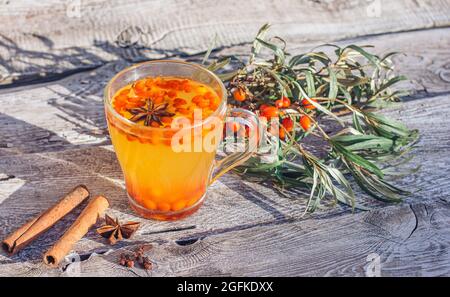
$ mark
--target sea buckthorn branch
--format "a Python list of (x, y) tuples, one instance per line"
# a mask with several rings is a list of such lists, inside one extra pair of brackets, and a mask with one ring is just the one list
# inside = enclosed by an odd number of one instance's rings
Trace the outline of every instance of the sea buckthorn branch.
[[(265, 38), (270, 27), (267, 23), (259, 31), (252, 45), (250, 55), (247, 62), (231, 57), (222, 58), (209, 64), (208, 69), (217, 72), (226, 83), (232, 105), (250, 110), (268, 119), (279, 119), (281, 123), (278, 133), (280, 146), (272, 162), (268, 163), (257, 155), (235, 170), (247, 177), (265, 181), (270, 180), (281, 186), (281, 190), (290, 187), (307, 189), (310, 194), (306, 204), (306, 212), (312, 212), (321, 206), (321, 201), (327, 197), (332, 197), (334, 202), (341, 202), (354, 208), (367, 209), (357, 203), (353, 190), (356, 185), (370, 196), (383, 201), (396, 202), (409, 193), (388, 182), (386, 178), (392, 174), (392, 168), (399, 159), (401, 164), (418, 139), (418, 131), (409, 129), (403, 124), (372, 111), (396, 101), (409, 92), (392, 87), (407, 77), (395, 75), (392, 58), (396, 53), (389, 53), (380, 57), (369, 52), (369, 46), (350, 45), (343, 47), (332, 44), (325, 44), (309, 52), (293, 56), (286, 52), (286, 42), (279, 37)], [(222, 71), (232, 60), (238, 60), (240, 66), (229, 73)], [(329, 121), (338, 123), (343, 129), (326, 133)], [(307, 141), (313, 137), (322, 139), (324, 145), (313, 147)], [(262, 54), (264, 50), (271, 52), (272, 58)], [(208, 51), (203, 61), (207, 61), (212, 50)]]

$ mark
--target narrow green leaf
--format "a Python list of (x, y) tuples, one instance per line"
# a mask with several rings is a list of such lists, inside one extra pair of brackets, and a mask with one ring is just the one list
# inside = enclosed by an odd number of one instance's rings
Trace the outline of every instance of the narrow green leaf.
[(312, 100), (309, 97), (298, 82), (294, 81), (292, 81), (292, 84), (294, 84), (300, 92), (304, 99), (305, 98), (311, 104), (315, 107), (320, 111), (325, 114), (335, 119), (335, 120), (343, 125), (343, 123), (342, 119), (341, 119), (332, 112), (320, 104)]
[(372, 97), (367, 100), (370, 101), (371, 101), (375, 99), (378, 94), (387, 89), (393, 85), (401, 81), (406, 80), (407, 80), (407, 77), (402, 75), (400, 75), (392, 78), (385, 83), (380, 86), (372, 96)]
[(255, 39), (264, 39), (264, 38), (268, 31), (270, 27), (270, 25), (271, 24), (267, 23), (260, 28), (252, 45), (250, 58), (249, 61), (250, 65), (254, 60), (255, 58), (259, 53), (261, 49), (261, 43), (260, 43)]
[(274, 44), (270, 43), (258, 38), (255, 39), (255, 40), (265, 47), (268, 48), (273, 51), (277, 59), (278, 64), (284, 64), (285, 59), (285, 55), (284, 50), (280, 47)]
[(237, 70), (235, 71), (233, 71), (226, 73), (217, 74), (218, 77), (223, 81), (227, 81), (231, 79), (238, 74), (239, 71)]
[(379, 67), (380, 67), (380, 62), (378, 58), (374, 55), (371, 54), (366, 51), (361, 47), (354, 45), (350, 45), (346, 47), (344, 48), (346, 49), (351, 49), (357, 52), (363, 56), (373, 64), (374, 66)]
[(227, 59), (218, 60), (220, 61), (215, 61), (209, 65), (208, 65), (207, 69), (213, 72), (214, 72), (224, 67), (230, 63), (231, 59), (232, 58), (225, 58)]
[(352, 114), (353, 124), (354, 128), (361, 133), (364, 133), (364, 131), (358, 118), (358, 115), (355, 113)]
[(338, 91), (338, 87), (336, 75), (334, 71), (331, 67), (328, 67), (329, 74), (330, 80), (329, 85), (329, 89), (328, 98), (333, 101), (334, 100), (336, 99)]
[(202, 60), (201, 64), (204, 65), (208, 59), (217, 42), (218, 35), (216, 33), (211, 41), (208, 47), (208, 49), (205, 54)]
[(309, 97), (314, 97), (316, 96), (316, 92), (314, 78), (311, 72), (309, 71), (304, 71), (306, 72), (302, 72), (305, 74), (307, 86), (307, 92)]
[(347, 160), (357, 165), (366, 169), (380, 177), (383, 177), (383, 173), (376, 165), (360, 156), (347, 150), (345, 147), (338, 143), (333, 141), (331, 141), (332, 144), (334, 149)]

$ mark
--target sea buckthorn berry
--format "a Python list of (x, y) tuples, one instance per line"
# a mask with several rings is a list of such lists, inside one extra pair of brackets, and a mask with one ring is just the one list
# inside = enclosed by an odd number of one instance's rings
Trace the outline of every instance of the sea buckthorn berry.
[(283, 96), (282, 100), (283, 104), (283, 107), (286, 108), (290, 107), (291, 103), (290, 99), (287, 97)]
[(188, 109), (184, 108), (178, 108), (177, 107), (176, 112), (180, 113), (184, 115), (186, 115), (190, 114), (190, 111)]
[(176, 98), (173, 103), (174, 106), (176, 107), (187, 104), (187, 101), (181, 98)]
[(214, 94), (211, 92), (206, 92), (204, 95), (205, 98), (210, 100), (215, 98)]
[(244, 90), (240, 88), (238, 88), (233, 91), (233, 98), (237, 101), (241, 102), (245, 100), (246, 98), (246, 94)]
[(283, 100), (281, 99), (275, 101), (275, 106), (278, 108), (282, 108), (284, 107), (283, 102)]
[(182, 209), (185, 208), (186, 204), (186, 201), (181, 200), (176, 202), (171, 205), (171, 210), (173, 211), (177, 211)]
[(288, 132), (292, 131), (294, 127), (294, 122), (291, 118), (287, 117), (282, 120), (282, 124), (283, 126), (286, 130)]
[(169, 125), (172, 123), (173, 119), (172, 117), (161, 117), (160, 119), (162, 123)]
[(214, 111), (219, 107), (219, 101), (215, 98), (211, 99), (210, 98), (210, 103), (209, 108)]
[(209, 106), (210, 105), (210, 101), (209, 100), (205, 98), (206, 99), (202, 99), (199, 103), (198, 101), (197, 106), (201, 108), (205, 108)]
[(172, 88), (171, 85), (170, 81), (164, 80), (159, 84), (160, 89), (161, 88), (164, 89), (168, 89)]
[(145, 80), (145, 85), (147, 88), (151, 88), (152, 87), (154, 83), (153, 79), (149, 78), (148, 78), (146, 79)]
[(173, 98), (176, 97), (177, 93), (175, 90), (169, 90), (167, 93), (167, 94), (169, 98)]
[(139, 137), (136, 139), (140, 142), (139, 143), (143, 144), (147, 143), (147, 140), (143, 138)]
[(115, 97), (113, 103), (114, 101), (114, 105), (119, 104), (125, 104), (128, 99), (129, 98), (123, 95), (119, 95)]
[(144, 199), (142, 204), (146, 207), (145, 208), (152, 210), (155, 210), (157, 207), (155, 202), (149, 199)]
[(168, 80), (167, 83), (167, 87), (173, 89), (174, 87), (175, 89), (178, 84), (178, 81), (176, 80)]
[(279, 128), (279, 138), (281, 139), (285, 139), (285, 130), (283, 128)]
[(143, 98), (141, 97), (132, 97), (134, 98), (130, 98), (125, 102), (132, 104), (141, 105), (143, 102)]
[(125, 105), (121, 103), (115, 103), (114, 105), (114, 109), (119, 112), (123, 109)]
[(193, 103), (197, 104), (201, 101), (203, 100), (203, 96), (197, 95), (193, 97), (192, 100)]
[(133, 84), (133, 91), (139, 96), (145, 96), (147, 92), (147, 88), (145, 84), (145, 80), (139, 80)]
[(309, 117), (307, 116), (302, 116), (299, 121), (302, 128), (306, 131), (308, 131), (311, 125), (311, 121)]
[(262, 114), (267, 107), (269, 107), (269, 105), (265, 104), (261, 104), (259, 108), (260, 113)]
[(155, 85), (159, 86), (162, 82), (162, 78), (160, 77), (155, 77), (153, 81)]
[(125, 98), (129, 95), (130, 91), (130, 89), (128, 88), (126, 89), (125, 89), (119, 92), (118, 96), (125, 96)]
[(129, 134), (126, 135), (127, 140), (132, 141), (134, 141), (138, 139), (137, 137)]
[(191, 92), (192, 90), (192, 86), (188, 83), (184, 84), (182, 86), (183, 91), (186, 92)]
[[(164, 131), (163, 134), (163, 138), (170, 139), (170, 141), (177, 132), (176, 131), (168, 130), (166, 131)], [(172, 119), (171, 117), (170, 119)]]
[(171, 208), (170, 204), (165, 202), (160, 202), (159, 204), (158, 202), (157, 208), (158, 206), (158, 210), (163, 211), (169, 211)]
[(163, 97), (159, 96), (152, 98), (152, 100), (155, 104), (159, 104), (163, 102), (164, 101)]
[[(312, 110), (316, 108), (314, 105), (312, 105), (306, 98), (301, 101), (302, 106), (306, 109)], [(317, 102), (317, 100), (313, 98), (310, 98), (311, 101), (316, 102)]]
[(140, 102), (136, 101), (128, 101), (125, 105), (126, 110), (127, 109), (130, 109), (140, 107), (141, 103), (140, 105)]
[(270, 119), (274, 117), (278, 117), (279, 113), (279, 109), (274, 106), (267, 106), (262, 112), (262, 116), (266, 117), (266, 118)]

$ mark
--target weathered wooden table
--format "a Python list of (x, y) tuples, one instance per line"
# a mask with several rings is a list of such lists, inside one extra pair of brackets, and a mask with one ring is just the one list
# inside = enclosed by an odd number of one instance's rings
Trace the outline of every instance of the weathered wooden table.
[[(94, 194), (105, 194), (112, 202), (111, 214), (126, 220), (131, 219), (144, 222), (134, 241), (126, 241), (111, 248), (92, 231), (74, 247), (82, 259), (78, 273), (82, 275), (203, 276), (224, 275), (243, 276), (365, 275), (379, 254), (381, 276), (425, 276), (450, 275), (450, 132), (450, 2), (446, 0), (428, 1), (424, 0), (292, 1), (193, 1), (156, 0), (152, 1), (12, 1), (0, 0), (0, 238), (49, 206), (60, 196), (79, 183), (87, 184)], [(340, 205), (302, 218), (306, 196), (284, 197), (272, 188), (242, 180), (228, 173), (210, 188), (206, 203), (196, 214), (182, 221), (158, 222), (136, 218), (127, 205), (122, 176), (108, 137), (103, 111), (102, 92), (106, 82), (118, 71), (133, 62), (159, 58), (199, 59), (214, 34), (218, 33), (219, 49), (214, 55), (245, 54), (256, 31), (265, 22), (273, 23), (272, 33), (287, 38), (290, 52), (297, 53), (324, 42), (374, 44), (377, 52), (400, 51), (407, 55), (397, 57), (398, 71), (407, 74), (411, 80), (405, 85), (415, 91), (400, 107), (384, 111), (420, 130), (422, 137), (414, 152), (413, 165), (423, 166), (414, 175), (398, 180), (399, 185), (417, 191), (402, 204), (394, 205), (375, 203), (372, 211), (353, 213)], [(65, 219), (16, 256), (0, 255), (0, 275), (63, 275), (74, 270), (48, 269), (41, 264), (41, 254), (50, 247), (77, 213)], [(118, 254), (142, 242), (150, 242), (155, 246), (149, 255), (155, 263), (154, 270), (129, 269), (116, 265)]]

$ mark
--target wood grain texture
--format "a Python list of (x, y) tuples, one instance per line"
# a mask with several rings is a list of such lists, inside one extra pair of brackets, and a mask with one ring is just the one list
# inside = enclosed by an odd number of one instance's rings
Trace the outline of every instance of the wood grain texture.
[[(0, 140), (0, 155), (16, 154), (38, 152), (104, 144), (109, 142), (104, 115), (102, 98), (104, 86), (111, 77), (130, 63), (121, 60), (109, 63), (95, 70), (74, 74), (64, 79), (37, 85), (19, 87), (10, 89), (0, 90), (0, 132), (2, 136)], [(447, 49), (450, 45), (450, 28), (446, 28), (371, 37), (353, 41), (359, 44), (375, 44), (377, 52), (398, 51), (404, 52), (405, 56), (401, 55), (396, 58), (398, 73), (407, 74), (410, 81), (402, 85), (421, 96), (434, 96), (448, 93), (450, 89), (449, 75), (450, 55)], [(226, 55), (232, 53), (247, 55), (250, 46), (246, 45), (231, 48), (215, 53), (219, 55)], [(420, 47), (411, 47), (410, 44), (420, 39), (425, 39), (429, 41)], [(298, 47), (294, 45), (290, 50), (293, 54), (307, 51), (305, 47)], [(190, 59), (199, 59), (197, 55)]]
[[(381, 0), (381, 16), (373, 17), (373, 1), (292, 1), (229, 1), (219, 10), (215, 1), (136, 0), (128, 1), (82, 1), (79, 17), (71, 1), (0, 1), (0, 16), (6, 25), (0, 27), (0, 84), (7, 87), (0, 90), (0, 238), (50, 206), (64, 193), (80, 182), (92, 189), (92, 196), (102, 194), (109, 198), (112, 205), (108, 213), (121, 219), (141, 221), (142, 225), (132, 241), (125, 241), (111, 247), (91, 230), (74, 248), (82, 261), (59, 269), (50, 269), (41, 264), (41, 256), (67, 229), (85, 206), (80, 206), (32, 244), (13, 257), (0, 252), (0, 276), (220, 276), (365, 276), (369, 267), (368, 256), (380, 255), (381, 276), (450, 276), (450, 181), (447, 173), (450, 169), (449, 151), (450, 103), (450, 2), (443, 0), (389, 1)], [(406, 123), (409, 127), (420, 129), (421, 138), (413, 152), (414, 158), (408, 167), (422, 166), (418, 172), (394, 182), (415, 192), (401, 204), (396, 205), (374, 202), (357, 191), (357, 198), (374, 210), (352, 214), (345, 206), (327, 207), (312, 215), (302, 216), (307, 195), (299, 192), (280, 192), (271, 184), (250, 182), (232, 174), (225, 175), (209, 189), (206, 202), (195, 215), (177, 222), (158, 222), (137, 218), (128, 207), (121, 172), (107, 135), (103, 111), (102, 96), (104, 85), (117, 72), (133, 62), (151, 58), (172, 57), (198, 61), (214, 33), (218, 33), (217, 56), (231, 54), (245, 57), (256, 30), (267, 21), (274, 23), (273, 34), (285, 37), (289, 43), (288, 51), (294, 54), (306, 51), (323, 42), (374, 44), (376, 52), (399, 51), (407, 54), (395, 58), (398, 71), (411, 79), (402, 85), (414, 91), (404, 104), (382, 112)], [(151, 243), (154, 247), (147, 254), (154, 262), (154, 269), (148, 272), (138, 268), (129, 269), (116, 264), (120, 252), (133, 250), (140, 243)]]
[(17, 275), (128, 276), (285, 276), (365, 276), (369, 272), (370, 256), (380, 256), (380, 276), (442, 276), (450, 274), (450, 240), (447, 235), (450, 230), (450, 207), (448, 203), (434, 202), (389, 207), (364, 213), (312, 220), (292, 222), (288, 224), (271, 224), (258, 226), (243, 230), (236, 230), (224, 233), (203, 233), (198, 237), (190, 237), (189, 245), (181, 245), (169, 233), (137, 237), (153, 244), (153, 249), (146, 253), (154, 262), (154, 269), (148, 272), (139, 268), (127, 269), (116, 264), (120, 253), (133, 250), (138, 243), (112, 250), (98, 248), (93, 250), (105, 255), (93, 254), (85, 260), (64, 271), (45, 269), (41, 263), (5, 263), (0, 266), (0, 275), (11, 275), (11, 270)]
[[(181, 221), (173, 222), (154, 222), (136, 218), (127, 205), (120, 169), (110, 146), (103, 146), (50, 152), (3, 156), (0, 161), (0, 171), (6, 178), (0, 182), (0, 236), (4, 236), (32, 216), (51, 205), (56, 197), (77, 183), (85, 183), (93, 191), (92, 195), (105, 194), (112, 202), (111, 214), (125, 220), (139, 220), (144, 225), (135, 238), (136, 242), (153, 242), (160, 247), (162, 270), (155, 270), (154, 275), (220, 275), (224, 274), (239, 275), (317, 275), (352, 274), (361, 275), (361, 257), (366, 257), (371, 251), (386, 253), (386, 261), (392, 261), (388, 269), (390, 275), (417, 274), (446, 274), (446, 262), (440, 258), (435, 259), (438, 267), (428, 258), (435, 254), (448, 255), (448, 246), (445, 242), (437, 244), (438, 240), (425, 231), (412, 244), (432, 246), (429, 254), (415, 258), (413, 252), (400, 246), (383, 245), (378, 248), (380, 238), (386, 238), (385, 231), (376, 228), (362, 229), (357, 219), (361, 215), (365, 217), (374, 211), (372, 224), (387, 223), (385, 228), (390, 232), (400, 232), (404, 238), (413, 231), (415, 222), (409, 210), (404, 205), (390, 208), (386, 210), (376, 208), (367, 214), (352, 214), (342, 206), (322, 211), (302, 219), (306, 194), (282, 196), (271, 187), (244, 181), (232, 174), (226, 175), (210, 188), (206, 202), (196, 214)], [(397, 180), (398, 185), (417, 192), (406, 200), (414, 206), (421, 203), (438, 208), (449, 203), (450, 185), (446, 172), (449, 172), (447, 130), (449, 123), (443, 106), (450, 106), (450, 96), (408, 101), (398, 109), (389, 111), (395, 118), (403, 120), (410, 126), (420, 128), (423, 136), (418, 144), (411, 167), (422, 165), (421, 170), (405, 179)], [(48, 273), (45, 269), (36, 269), (41, 253), (52, 244), (68, 226), (73, 217), (69, 216), (35, 243), (13, 258), (0, 257), (0, 262), (21, 266), (23, 261), (30, 262), (37, 273)], [(86, 274), (100, 273), (97, 268), (111, 267), (115, 274), (130, 274), (134, 273), (113, 264), (119, 248), (130, 248), (127, 243), (115, 247), (110, 256), (101, 257), (95, 256), (86, 262)], [(109, 250), (104, 240), (91, 233), (75, 246), (75, 250), (88, 254), (92, 252)], [(323, 253), (329, 253), (323, 263), (313, 269), (310, 263), (302, 262), (303, 256), (290, 250), (295, 245), (302, 250), (323, 249)], [(250, 251), (256, 249), (253, 240), (265, 247), (266, 252), (252, 253), (253, 265), (243, 261), (251, 255), (245, 254), (241, 257), (243, 246), (250, 247)], [(436, 225), (436, 236), (445, 240), (449, 221), (444, 215)], [(297, 233), (314, 227), (315, 236), (304, 243), (297, 241)], [(407, 269), (407, 260), (396, 269), (395, 263), (402, 263), (402, 256), (408, 257), (411, 266), (416, 262), (425, 267)], [(226, 257), (234, 257), (223, 265), (222, 270), (211, 270), (210, 260), (218, 265)], [(428, 117), (443, 124), (436, 127), (420, 125)], [(358, 255), (347, 260), (347, 249), (354, 250), (358, 246)], [(202, 238), (199, 250), (185, 247)], [(270, 268), (282, 254), (281, 268)], [(330, 244), (323, 244), (331, 238), (336, 246), (331, 250)], [(188, 257), (179, 263), (175, 254)], [(440, 217), (448, 211), (444, 209), (434, 216)], [(308, 261), (314, 261), (314, 254), (309, 254)], [(185, 270), (184, 265), (194, 265), (192, 269)], [(381, 207), (386, 205), (371, 202), (373, 206)], [(391, 257), (391, 248), (398, 251)], [(389, 237), (386, 241), (390, 243), (396, 240)], [(0, 264), (0, 274), (3, 269), (9, 271)], [(272, 258), (265, 254), (273, 251)], [(328, 228), (341, 228), (349, 227), (345, 230)], [(167, 256), (173, 249), (174, 255)]]
[(197, 1), (153, 0), (115, 1), (98, 0), (94, 1), (7, 1), (0, 4), (0, 15), (4, 25), (0, 29), (0, 80), (2, 84), (50, 79), (85, 69), (91, 69), (118, 58), (134, 61), (178, 55), (190, 55), (205, 51), (214, 35), (218, 36), (217, 47), (225, 47), (250, 42), (261, 25), (267, 22), (273, 23), (273, 33), (298, 42), (320, 41), (325, 42), (360, 36), (448, 26), (450, 22), (450, 3), (445, 0), (349, 1), (341, 0), (323, 1), (293, 0), (271, 1), (227, 1), (225, 6), (218, 9), (216, 1), (209, 0)]

